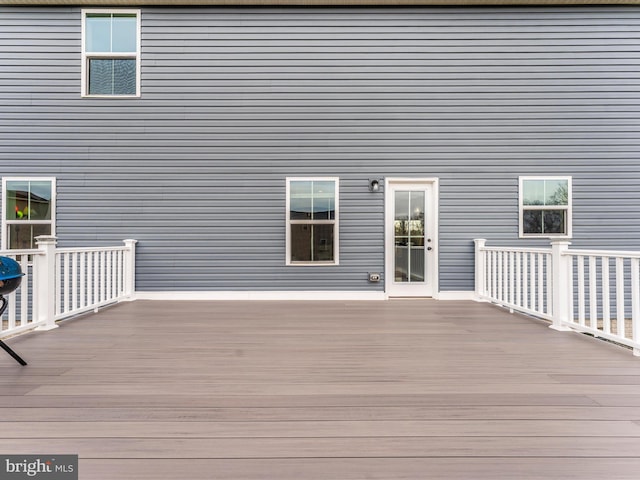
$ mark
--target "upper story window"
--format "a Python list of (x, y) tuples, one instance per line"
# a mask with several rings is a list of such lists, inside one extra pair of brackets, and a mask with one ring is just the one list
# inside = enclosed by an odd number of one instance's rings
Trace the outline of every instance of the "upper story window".
[(286, 265), (300, 264), (317, 265), (338, 263), (338, 178), (287, 178), (286, 239)]
[(55, 235), (55, 178), (3, 178), (2, 183), (2, 249), (37, 249), (35, 237), (42, 235)]
[(103, 10), (82, 10), (82, 96), (90, 96), (123, 97), (140, 95), (140, 10)]
[(571, 237), (571, 201), (572, 193), (570, 177), (520, 177), (519, 197), (520, 209), (520, 237)]

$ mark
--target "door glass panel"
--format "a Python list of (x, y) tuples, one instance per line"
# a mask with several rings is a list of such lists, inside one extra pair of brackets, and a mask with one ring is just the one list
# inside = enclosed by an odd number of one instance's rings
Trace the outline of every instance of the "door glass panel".
[(410, 213), (411, 217), (410, 226), (410, 236), (415, 237), (424, 238), (424, 207), (425, 201), (424, 192), (410, 192), (411, 194), (410, 201), (411, 199), (411, 209)]
[(425, 258), (425, 251), (423, 247), (411, 247), (410, 252), (410, 257), (411, 261), (410, 268), (410, 282), (424, 282)]
[(410, 192), (406, 191), (395, 191), (395, 218), (408, 220), (408, 214), (410, 206)]
[(396, 282), (425, 282), (425, 191), (395, 191), (395, 205), (394, 232), (395, 255), (394, 276)]
[(408, 282), (409, 262), (409, 252), (406, 238), (399, 238), (397, 237), (395, 241), (395, 282)]

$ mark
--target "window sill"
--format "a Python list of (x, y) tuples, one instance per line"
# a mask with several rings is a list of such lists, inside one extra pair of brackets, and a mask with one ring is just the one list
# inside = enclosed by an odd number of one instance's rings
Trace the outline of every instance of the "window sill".
[(126, 98), (132, 99), (139, 98), (142, 96), (140, 95), (92, 95), (84, 94), (80, 96), (83, 98), (89, 98), (120, 99), (128, 99)]

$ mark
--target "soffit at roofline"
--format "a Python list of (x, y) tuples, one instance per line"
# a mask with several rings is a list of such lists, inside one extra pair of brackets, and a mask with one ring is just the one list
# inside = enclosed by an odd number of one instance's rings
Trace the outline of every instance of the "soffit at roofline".
[(60, 6), (207, 6), (328, 6), (558, 6), (601, 5), (635, 5), (640, 4), (640, 0), (138, 0), (134, 1), (130, 0), (0, 0), (0, 5), (49, 6), (55, 5)]

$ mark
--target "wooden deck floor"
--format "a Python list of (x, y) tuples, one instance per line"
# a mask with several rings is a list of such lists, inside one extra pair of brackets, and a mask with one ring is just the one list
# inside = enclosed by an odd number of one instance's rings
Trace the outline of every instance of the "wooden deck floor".
[(311, 480), (348, 479), (635, 479), (640, 478), (640, 360), (624, 349), (579, 334), (552, 332), (546, 324), (487, 304), (422, 300), (393, 300), (386, 302), (137, 302), (123, 304), (67, 323), (55, 331), (24, 335), (8, 341), (30, 364), (22, 368), (0, 350), (0, 454), (80, 454), (80, 480), (245, 479)]

